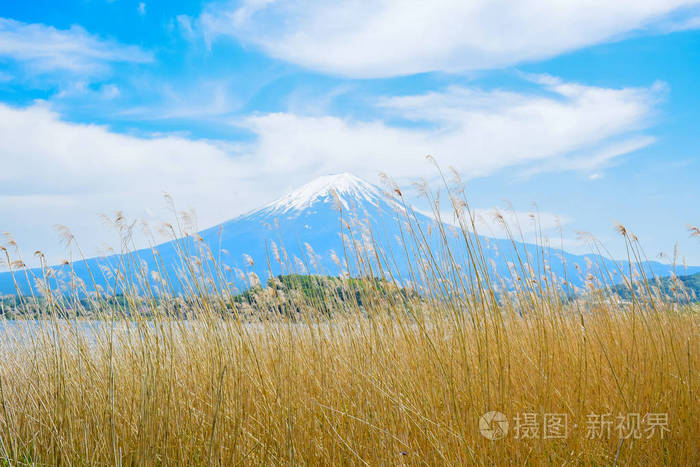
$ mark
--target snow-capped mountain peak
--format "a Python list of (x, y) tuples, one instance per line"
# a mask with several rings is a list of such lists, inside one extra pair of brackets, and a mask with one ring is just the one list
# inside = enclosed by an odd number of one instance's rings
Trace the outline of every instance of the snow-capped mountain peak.
[(378, 201), (382, 198), (382, 193), (377, 187), (348, 172), (344, 173), (322, 176), (315, 179), (264, 207), (264, 211), (279, 213), (290, 213), (294, 211), (303, 211), (318, 201), (327, 202), (333, 202), (336, 197), (342, 204), (344, 208), (348, 209), (350, 203), (368, 202), (373, 205), (377, 205)]

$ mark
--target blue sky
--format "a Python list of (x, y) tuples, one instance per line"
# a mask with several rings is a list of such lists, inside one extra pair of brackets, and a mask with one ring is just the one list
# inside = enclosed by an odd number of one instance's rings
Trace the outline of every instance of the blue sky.
[(163, 219), (162, 191), (172, 192), (179, 207), (196, 209), (201, 227), (213, 225), (267, 202), (317, 176), (347, 170), (376, 183), (382, 171), (405, 183), (436, 174), (423, 156), (431, 153), (443, 167), (454, 166), (467, 182), (469, 196), (489, 227), (490, 211), (510, 201), (524, 225), (535, 202), (548, 234), (558, 237), (555, 226), (562, 224), (565, 248), (575, 252), (588, 251), (576, 232), (590, 231), (620, 257), (625, 248), (612, 226), (619, 221), (639, 236), (650, 257), (672, 253), (675, 241), (689, 264), (700, 264), (698, 239), (688, 239), (687, 224), (700, 224), (700, 130), (700, 1), (588, 1), (585, 7), (569, 2), (526, 0), (521, 2), (384, 0), (376, 3), (351, 1), (253, 0), (240, 2), (96, 0), (4, 2), (0, 3), (0, 228), (15, 235), (25, 259), (40, 248), (54, 261), (66, 255), (52, 227), (56, 223), (69, 225), (90, 255), (115, 242), (115, 235), (102, 225), (98, 215), (123, 210), (132, 218)]

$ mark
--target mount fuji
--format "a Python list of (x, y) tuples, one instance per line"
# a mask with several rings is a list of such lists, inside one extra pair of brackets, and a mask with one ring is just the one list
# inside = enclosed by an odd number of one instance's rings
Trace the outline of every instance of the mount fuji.
[[(370, 243), (369, 250), (378, 247), (392, 258), (392, 273), (401, 280), (407, 280), (413, 259), (404, 254), (407, 250), (401, 240), (405, 234), (401, 220), (408, 212), (415, 223), (425, 229), (425, 241), (430, 244), (440, 241), (435, 234), (440, 227), (434, 219), (405, 207), (382, 189), (348, 173), (320, 177), (267, 205), (195, 234), (131, 253), (127, 262), (123, 255), (112, 255), (52, 267), (56, 272), (52, 289), (59, 286), (58, 279), (71, 271), (84, 282), (89, 290), (95, 285), (108, 291), (114, 280), (111, 272), (121, 267), (124, 275), (134, 274), (135, 263), (143, 271), (157, 271), (160, 277), (168, 275), (171, 292), (182, 293), (187, 287), (184, 270), (197, 275), (208, 266), (182, 258), (194, 258), (196, 252), (206, 251), (220, 267), (225, 277), (219, 279), (235, 285), (239, 290), (249, 286), (253, 279), (265, 282), (269, 276), (294, 272), (338, 275), (354, 268), (344, 259), (353, 254), (353, 245)], [(509, 260), (519, 254), (525, 258), (544, 253), (551, 271), (560, 277), (568, 277), (572, 285), (581, 286), (592, 264), (616, 270), (621, 263), (596, 255), (576, 255), (552, 248), (541, 248), (536, 245), (480, 236), (484, 246), (484, 255), (497, 275), (508, 276)], [(28, 274), (15, 272), (14, 277), (8, 272), (0, 273), (0, 295), (14, 295), (18, 287), (26, 295), (35, 287), (31, 275), (42, 276), (42, 271), (34, 269)], [(666, 276), (674, 272), (671, 266), (656, 262), (648, 262), (644, 265), (657, 276)], [(449, 240), (451, 247), (462, 248), (458, 235)], [(700, 272), (700, 267), (688, 267), (687, 273)], [(444, 225), (448, 231), (455, 228)]]

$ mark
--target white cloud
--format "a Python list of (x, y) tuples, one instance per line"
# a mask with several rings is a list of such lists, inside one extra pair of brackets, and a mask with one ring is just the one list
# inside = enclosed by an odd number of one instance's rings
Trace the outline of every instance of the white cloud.
[(197, 190), (204, 186), (228, 180), (236, 168), (223, 150), (211, 143), (192, 141), (177, 137), (141, 138), (114, 133), (101, 126), (69, 123), (61, 120), (59, 116), (39, 103), (32, 107), (21, 109), (0, 105), (0, 141), (3, 169), (0, 173), (3, 192), (54, 194), (69, 193), (86, 194), (136, 191), (153, 185), (155, 190)]
[(142, 16), (144, 16), (146, 13), (146, 4), (143, 2), (139, 2), (137, 9), (138, 13)]
[(99, 87), (99, 95), (105, 99), (112, 99), (116, 98), (120, 96), (121, 92), (118, 86), (114, 84), (106, 84)]
[(103, 104), (105, 100), (111, 100), (120, 96), (121, 92), (118, 86), (112, 83), (100, 85), (96, 87), (92, 86), (88, 81), (84, 80), (68, 81), (54, 97), (57, 99), (79, 98), (89, 100), (90, 102)]
[(90, 34), (79, 26), (73, 26), (69, 29), (63, 30), (41, 24), (29, 24), (10, 19), (0, 18), (0, 57), (12, 60), (27, 68), (32, 74), (59, 71), (88, 75), (104, 73), (112, 62), (130, 62), (143, 63), (152, 61), (151, 54), (135, 46), (123, 45), (114, 41), (102, 39)]
[(552, 159), (527, 169), (522, 172), (521, 176), (528, 177), (540, 173), (546, 172), (569, 171), (574, 170), (588, 173), (591, 180), (599, 179), (603, 175), (598, 170), (614, 164), (620, 156), (626, 155), (650, 145), (657, 141), (655, 137), (641, 135), (643, 136), (633, 136), (618, 142), (613, 142), (593, 152), (588, 152), (584, 151), (582, 154), (575, 154)]
[[(195, 207), (203, 225), (209, 225), (253, 206), (269, 193), (246, 179), (251, 176), (250, 166), (233, 160), (227, 151), (213, 143), (170, 136), (147, 138), (113, 133), (106, 127), (65, 122), (59, 116), (42, 105), (19, 109), (0, 104), (0, 232), (9, 231), (15, 234), (29, 257), (34, 249), (46, 249), (52, 261), (62, 257), (51, 227), (57, 223), (66, 224), (75, 230), (86, 251), (93, 255), (103, 242), (114, 240), (101, 224), (97, 214), (123, 210), (132, 217), (146, 216), (146, 208), (157, 210), (164, 207), (162, 191), (171, 192), (181, 208)], [(161, 212), (160, 219), (169, 217)]]
[(381, 121), (349, 121), (334, 117), (309, 117), (286, 113), (268, 114), (250, 117), (242, 123), (259, 136), (256, 151), (269, 171), (289, 170), (330, 172), (348, 170), (367, 175), (383, 171), (398, 177), (413, 177), (425, 171), (423, 156), (433, 154), (443, 166), (453, 166), (468, 178), (487, 175), (506, 167), (535, 163), (556, 170), (576, 169), (586, 172), (596, 170), (616, 157), (652, 143), (654, 139), (635, 133), (648, 125), (658, 101), (665, 93), (664, 87), (609, 89), (562, 82), (548, 77), (541, 93), (527, 94), (499, 90), (491, 91), (460, 87), (414, 96), (397, 97), (380, 100), (378, 105), (396, 117), (414, 120), (413, 126), (390, 126)]
[(175, 88), (169, 84), (155, 83), (150, 89), (146, 89), (152, 101), (142, 100), (138, 106), (119, 110), (117, 115), (132, 117), (143, 120), (186, 119), (191, 121), (195, 119), (220, 118), (241, 108), (242, 101), (233, 94), (231, 83), (224, 79), (202, 79), (189, 81), (186, 86)]
[[(287, 113), (252, 115), (238, 122), (257, 136), (253, 142), (233, 144), (168, 135), (146, 137), (113, 133), (107, 127), (66, 122), (42, 103), (22, 109), (0, 104), (0, 231), (13, 231), (29, 252), (46, 247), (53, 223), (64, 223), (75, 229), (78, 239), (87, 239), (86, 252), (95, 254), (97, 246), (109, 240), (96, 215), (122, 209), (132, 216), (146, 216), (145, 209), (163, 206), (161, 191), (169, 191), (182, 206), (195, 207), (203, 228), (259, 206), (318, 175), (348, 170), (375, 182), (380, 170), (398, 178), (412, 178), (435, 174), (423, 157), (432, 153), (444, 168), (450, 164), (468, 178), (490, 174), (511, 166), (535, 167), (542, 165), (550, 170), (579, 170), (596, 173), (615, 156), (652, 142), (637, 133), (647, 125), (664, 87), (612, 89), (589, 87), (546, 78), (539, 92), (528, 94), (457, 87), (421, 95), (380, 99), (379, 108), (397, 118), (416, 120), (410, 126), (392, 126), (382, 121), (351, 121), (332, 116), (306, 116)], [(58, 260), (60, 249), (53, 248), (51, 258)]]
[(700, 28), (700, 14), (693, 15), (685, 15), (679, 18), (673, 17), (664, 21), (659, 25), (659, 29), (664, 32), (667, 33), (692, 30)]
[(242, 2), (216, 2), (205, 9), (199, 21), (209, 42), (219, 36), (232, 36), (260, 47), (272, 56), (317, 70), (355, 77), (383, 77), (431, 71), (459, 71), (494, 68), (547, 58), (575, 49), (611, 40), (639, 29), (652, 28), (670, 14), (684, 15), (684, 7), (698, 4), (698, 0), (593, 0), (584, 2), (551, 0), (528, 0), (516, 2), (504, 0), (383, 0), (376, 2), (349, 0), (322, 2), (306, 0), (250, 0)]
[(192, 19), (186, 15), (177, 15), (176, 18), (177, 27), (180, 32), (186, 39), (191, 40), (193, 39), (195, 35), (192, 23)]

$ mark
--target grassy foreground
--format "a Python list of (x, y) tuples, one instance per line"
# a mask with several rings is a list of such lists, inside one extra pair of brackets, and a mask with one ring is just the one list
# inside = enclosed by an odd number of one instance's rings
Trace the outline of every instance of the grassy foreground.
[[(319, 283), (325, 293), (266, 287), (243, 305), (225, 290), (204, 293), (196, 286), (187, 298), (169, 298), (188, 307), (188, 320), (174, 319), (168, 300), (125, 294), (120, 308), (92, 303), (92, 320), (76, 319), (70, 300), (45, 292), (45, 317), (37, 321), (5, 321), (0, 348), (0, 457), (10, 464), (142, 465), (237, 465), (241, 464), (386, 465), (408, 464), (465, 465), (573, 464), (578, 465), (699, 465), (700, 317), (692, 305), (674, 303), (648, 290), (630, 300), (617, 299), (593, 284), (588, 293), (574, 300), (546, 271), (546, 260), (516, 261), (510, 291), (497, 293), (497, 279), (490, 278), (476, 238), (464, 235), (464, 258), (421, 244), (420, 226), (408, 223), (406, 237), (421, 260), (414, 284), (421, 293), (406, 293), (391, 285), (391, 268), (375, 250), (355, 251), (352, 260), (367, 278), (383, 276), (383, 280), (338, 279)], [(491, 410), (504, 414), (509, 424), (480, 423), (480, 417)], [(345, 287), (362, 300), (337, 300), (341, 282)], [(463, 203), (456, 208), (466, 231), (471, 214)], [(626, 232), (622, 233), (632, 252), (638, 251)], [(191, 277), (193, 285), (208, 278)], [(205, 260), (216, 257), (204, 251)]]
[[(652, 315), (611, 313), (603, 307), (583, 317), (547, 316), (459, 319), (428, 308), (411, 320), (387, 315), (338, 318), (327, 324), (267, 322), (255, 326), (213, 317), (187, 322), (115, 323), (112, 342), (104, 332), (92, 343), (63, 322), (27, 334), (12, 344), (2, 343), (2, 456), (6, 459), (44, 464), (233, 464), (242, 463), (380, 464), (415, 463), (442, 464), (571, 463), (582, 465), (619, 464), (698, 465), (698, 418), (699, 318), (663, 310)], [(565, 439), (543, 439), (542, 425), (536, 439), (517, 439), (512, 431), (513, 416), (524, 413), (567, 413), (569, 433)], [(620, 441), (614, 420), (618, 413), (667, 413), (669, 432)], [(503, 440), (488, 440), (479, 433), (479, 416), (493, 409), (505, 413), (511, 421), (511, 431)], [(611, 432), (589, 440), (588, 415), (613, 413)]]

